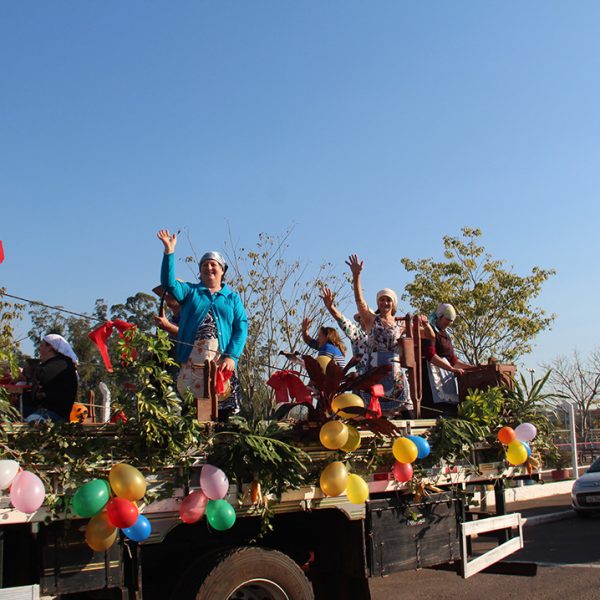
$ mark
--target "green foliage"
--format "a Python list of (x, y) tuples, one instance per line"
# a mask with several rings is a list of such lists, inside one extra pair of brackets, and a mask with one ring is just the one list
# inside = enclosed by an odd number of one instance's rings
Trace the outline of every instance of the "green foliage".
[[(0, 377), (7, 375), (16, 380), (19, 371), (18, 360), (18, 345), (14, 340), (14, 322), (22, 318), (23, 305), (10, 303), (2, 298), (5, 288), (0, 288)], [(5, 420), (12, 421), (18, 418), (18, 413), (12, 406), (10, 400), (10, 395), (6, 389), (0, 387), (0, 415), (4, 415)], [(0, 440), (4, 439), (4, 429), (0, 427)]]
[(459, 418), (440, 419), (430, 431), (429, 439), (432, 449), (428, 464), (434, 464), (441, 459), (452, 460), (458, 458), (466, 459), (475, 446), (483, 443), (500, 448), (496, 438), (498, 430), (504, 426), (515, 427), (522, 423), (529, 422), (537, 428), (538, 433), (532, 445), (533, 449), (548, 458), (557, 456), (557, 449), (552, 439), (552, 425), (545, 410), (549, 399), (554, 398), (554, 394), (545, 392), (544, 388), (551, 373), (547, 372), (541, 379), (532, 382), (530, 387), (522, 375), (514, 381), (512, 386), (491, 387), (484, 391), (472, 389), (459, 407)]
[(413, 281), (407, 285), (404, 297), (420, 312), (427, 314), (434, 310), (439, 302), (450, 302), (455, 306), (458, 316), (452, 328), (454, 345), (458, 353), (472, 364), (480, 364), (492, 356), (503, 362), (512, 362), (531, 350), (533, 340), (538, 333), (549, 327), (554, 319), (554, 315), (547, 315), (543, 309), (532, 306), (532, 301), (539, 295), (542, 285), (555, 271), (534, 267), (529, 275), (521, 276), (506, 268), (503, 260), (493, 259), (478, 242), (482, 232), (478, 229), (464, 227), (461, 237), (444, 236), (444, 261), (435, 261), (431, 258), (415, 260), (403, 257), (402, 262), (407, 271), (415, 273)]
[[(0, 439), (2, 454), (15, 458), (23, 468), (37, 472), (44, 481), (50, 494), (47, 499), (50, 508), (59, 511), (67, 506), (69, 496), (85, 482), (95, 477), (106, 477), (107, 471), (115, 462), (126, 462), (150, 472), (173, 466), (185, 467), (194, 462), (206, 442), (200, 424), (195, 418), (189, 398), (181, 406), (173, 391), (173, 380), (165, 368), (174, 363), (168, 356), (171, 343), (164, 331), (153, 337), (131, 329), (118, 344), (122, 359), (113, 376), (119, 382), (126, 382), (135, 390), (128, 402), (122, 399), (129, 417), (126, 423), (100, 425), (92, 428), (73, 423), (8, 424), (6, 408), (0, 404), (0, 420), (5, 422)], [(159, 491), (147, 493), (147, 500), (169, 496), (174, 482), (172, 477), (170, 483)]]
[(239, 416), (234, 416), (223, 426), (227, 429), (215, 434), (210, 440), (207, 452), (207, 462), (220, 467), (229, 477), (234, 479), (241, 493), (243, 483), (258, 482), (264, 495), (263, 500), (258, 502), (256, 507), (261, 519), (261, 535), (272, 529), (270, 522), (272, 514), (266, 495), (272, 494), (279, 498), (285, 491), (299, 487), (306, 482), (307, 466), (311, 461), (311, 457), (302, 450), (286, 441), (290, 436), (290, 431), (284, 428), (276, 421), (250, 417), (249, 419)]
[(478, 390), (468, 390), (468, 394), (464, 401), (460, 403), (458, 411), (460, 417), (483, 427), (494, 428), (498, 423), (500, 413), (504, 403), (504, 398), (503, 391), (498, 387), (491, 387), (484, 391)]

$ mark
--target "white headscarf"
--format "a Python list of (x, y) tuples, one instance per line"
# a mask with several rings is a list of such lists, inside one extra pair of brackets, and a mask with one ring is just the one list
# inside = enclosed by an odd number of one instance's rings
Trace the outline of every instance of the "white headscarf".
[(42, 338), (47, 343), (57, 352), (69, 358), (76, 366), (78, 363), (78, 358), (70, 344), (61, 335), (57, 334), (48, 334)]
[(392, 301), (393, 306), (392, 309), (395, 312), (397, 309), (398, 302), (396, 293), (390, 288), (385, 288), (377, 292), (376, 298), (377, 302), (380, 298), (380, 297), (385, 296), (389, 297)]
[(453, 322), (456, 318), (456, 311), (452, 305), (448, 303), (440, 303), (437, 308), (435, 312), (436, 317), (439, 318), (444, 317)]

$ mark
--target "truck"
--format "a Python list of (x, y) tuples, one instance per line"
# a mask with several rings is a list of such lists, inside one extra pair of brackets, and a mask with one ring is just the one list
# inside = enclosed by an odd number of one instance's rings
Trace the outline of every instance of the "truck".
[[(351, 453), (323, 448), (318, 435), (322, 420), (284, 421), (277, 426), (289, 433), (288, 447), (296, 448), (308, 468), (302, 484), (259, 497), (256, 481), (231, 480), (226, 499), (235, 509), (235, 524), (224, 532), (212, 529), (204, 518), (192, 524), (181, 522), (180, 509), (182, 501), (191, 491), (200, 489), (201, 470), (208, 461), (210, 448), (200, 443), (196, 451), (187, 454), (185, 464), (175, 462), (148, 469), (138, 463), (151, 491), (138, 507), (151, 524), (152, 532), (143, 542), (134, 542), (121, 533), (116, 544), (103, 551), (95, 551), (85, 542), (86, 519), (76, 517), (68, 505), (74, 489), (61, 489), (59, 469), (45, 463), (36, 465), (50, 483), (55, 508), (44, 505), (30, 515), (11, 507), (7, 493), (0, 497), (0, 600), (49, 598), (164, 599), (230, 600), (241, 599), (302, 600), (369, 599), (369, 579), (402, 571), (426, 568), (449, 568), (465, 579), (484, 569), (493, 569), (498, 562), (524, 546), (520, 514), (506, 514), (503, 492), (505, 479), (530, 477), (525, 468), (508, 464), (484, 443), (472, 447), (465, 461), (441, 460), (420, 469), (420, 476), (400, 483), (391, 473), (394, 439), (405, 436), (428, 436), (438, 424), (435, 419), (396, 420), (375, 418), (364, 409), (348, 419), (360, 429), (361, 446)], [(350, 460), (356, 465), (369, 465), (362, 473), (368, 489), (367, 501), (352, 503), (346, 492), (328, 497), (319, 486), (318, 469), (334, 460)], [(92, 439), (106, 451), (95, 471), (96, 475), (122, 459), (116, 450), (127, 430), (123, 423), (74, 423), (71, 432), (57, 437), (60, 446), (79, 443), (70, 439)], [(199, 426), (205, 440), (228, 434), (228, 425), (214, 423), (218, 414), (213, 370), (208, 363), (205, 368), (211, 417)], [(496, 515), (485, 514), (473, 508), (469, 492), (476, 486), (495, 486)], [(11, 440), (22, 444), (32, 427), (14, 422), (4, 430), (3, 454), (10, 457)], [(419, 398), (420, 358), (417, 340), (414, 355), (406, 352), (413, 398)], [(498, 543), (486, 553), (473, 552), (473, 539), (493, 531)], [(309, 375), (321, 368), (311, 357), (304, 357)], [(324, 419), (333, 419), (330, 403), (321, 414)], [(51, 439), (53, 425), (40, 425), (47, 433)], [(197, 414), (206, 415), (206, 405), (197, 406)], [(492, 369), (496, 377), (502, 370), (497, 364)], [(28, 455), (35, 464), (35, 448)], [(137, 402), (146, 391), (138, 389)], [(324, 375), (338, 367), (329, 365)], [(329, 390), (330, 399), (338, 392)]]

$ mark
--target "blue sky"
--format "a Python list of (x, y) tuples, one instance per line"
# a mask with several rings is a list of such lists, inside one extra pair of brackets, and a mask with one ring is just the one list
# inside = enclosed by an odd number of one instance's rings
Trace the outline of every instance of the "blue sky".
[(598, 191), (600, 187), (600, 5), (595, 2), (360, 2), (222, 1), (66, 2), (57, 0), (0, 3), (0, 195), (5, 262), (0, 267), (0, 283), (11, 293), (82, 311), (91, 310), (96, 297), (115, 303), (140, 290), (148, 290), (158, 281), (161, 247), (154, 234), (160, 227), (187, 228), (196, 249), (221, 248), (229, 226), (240, 243), (250, 246), (261, 231), (277, 234), (294, 225), (289, 256), (316, 265), (327, 259), (344, 271), (344, 259), (353, 251), (365, 258), (365, 287), (368, 297), (385, 285), (400, 291), (408, 280), (399, 258), (441, 257), (443, 235), (457, 235), (464, 225), (482, 228), (487, 249), (524, 275), (535, 265), (558, 270), (537, 303), (558, 316), (552, 330), (541, 335), (526, 362), (530, 367), (576, 348), (586, 353), (595, 345), (594, 312), (599, 289), (596, 265)]

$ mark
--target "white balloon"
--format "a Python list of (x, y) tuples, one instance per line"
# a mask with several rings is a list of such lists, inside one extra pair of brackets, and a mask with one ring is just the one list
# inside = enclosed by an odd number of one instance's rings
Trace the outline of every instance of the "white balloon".
[(530, 442), (534, 439), (537, 434), (537, 429), (533, 424), (529, 423), (522, 423), (515, 428), (515, 433), (516, 439), (522, 442)]
[(17, 475), (19, 471), (20, 467), (16, 461), (6, 459), (8, 460), (0, 460), (0, 490), (5, 490), (10, 486)]

